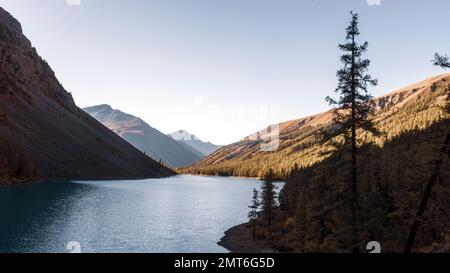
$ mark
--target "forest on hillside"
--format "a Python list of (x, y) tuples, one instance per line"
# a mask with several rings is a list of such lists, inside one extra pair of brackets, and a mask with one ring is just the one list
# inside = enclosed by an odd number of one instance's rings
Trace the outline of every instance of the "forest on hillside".
[[(370, 61), (364, 58), (369, 43), (357, 43), (359, 16), (352, 13), (352, 20), (347, 28), (345, 43), (338, 45), (343, 53), (341, 59), (342, 67), (337, 71), (338, 86), (335, 90), (339, 98), (327, 97), (327, 101), (334, 107), (332, 120), (326, 124), (314, 127), (301, 127), (294, 132), (285, 133), (280, 151), (250, 157), (247, 155), (231, 158), (209, 166), (193, 166), (191, 170), (196, 173), (255, 176), (264, 178), (261, 196), (255, 191), (251, 205), (250, 222), (233, 230), (233, 236), (241, 241), (251, 233), (253, 239), (245, 241), (249, 245), (284, 252), (367, 252), (366, 246), (371, 242), (382, 247), (383, 252), (445, 252), (450, 250), (450, 197), (450, 110), (450, 75), (445, 75), (420, 83), (387, 97), (376, 100), (369, 94), (369, 88), (377, 84), (377, 80), (368, 74)], [(279, 195), (279, 206), (273, 206), (275, 197), (270, 182), (276, 179), (287, 179), (286, 185)], [(449, 57), (435, 54), (434, 65), (449, 68)], [(388, 103), (391, 107), (379, 107)], [(233, 239), (224, 238), (225, 243)], [(243, 244), (236, 239), (235, 244)]]

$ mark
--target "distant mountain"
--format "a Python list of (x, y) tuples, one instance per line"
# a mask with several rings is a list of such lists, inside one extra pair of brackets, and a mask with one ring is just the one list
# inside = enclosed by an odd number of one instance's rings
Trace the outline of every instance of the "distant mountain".
[(140, 118), (131, 115), (114, 109), (108, 105), (99, 105), (83, 109), (89, 114), (117, 134), (140, 150), (143, 151), (156, 160), (161, 160), (170, 167), (177, 168), (192, 164), (204, 157), (204, 156), (186, 146), (181, 144), (170, 137), (153, 128)]
[[(244, 138), (240, 141), (223, 147), (214, 153), (186, 169), (184, 171), (188, 173), (215, 175), (235, 175), (259, 177), (263, 176), (268, 169), (272, 168), (277, 176), (286, 179), (296, 163), (299, 167), (307, 167), (324, 159), (321, 155), (323, 144), (316, 140), (316, 133), (332, 123), (333, 115), (332, 110), (312, 116), (278, 124), (280, 131), (280, 146), (278, 150), (268, 153), (260, 150), (261, 145), (264, 141), (266, 135), (269, 130), (261, 131)], [(374, 99), (376, 106), (375, 122), (380, 129), (386, 133), (385, 138), (375, 138), (375, 142), (381, 145), (385, 142), (406, 132), (420, 128), (426, 128), (442, 118), (438, 105), (445, 104), (449, 98), (450, 74), (445, 74), (424, 80), (391, 93)]]
[(174, 173), (146, 156), (98, 122), (76, 106), (72, 97), (58, 81), (49, 65), (39, 56), (29, 40), (23, 34), (20, 23), (7, 12), (0, 7), (0, 184), (53, 179), (105, 179), (159, 177), (170, 175)]
[(202, 141), (194, 135), (191, 134), (184, 130), (180, 130), (173, 133), (169, 134), (169, 136), (181, 143), (183, 143), (189, 146), (199, 152), (202, 156), (203, 157), (207, 156), (213, 153), (221, 147), (213, 144), (209, 142), (204, 142)]
[(201, 152), (192, 146), (183, 141), (177, 141), (177, 142), (188, 150), (202, 159), (206, 157), (206, 155), (205, 155)]

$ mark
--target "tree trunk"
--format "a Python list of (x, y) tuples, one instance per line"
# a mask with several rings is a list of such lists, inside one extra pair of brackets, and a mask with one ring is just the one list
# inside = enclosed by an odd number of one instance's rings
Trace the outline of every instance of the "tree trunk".
[(431, 195), (432, 189), (438, 176), (439, 170), (439, 168), (436, 168), (431, 178), (428, 183), (424, 193), (416, 215), (415, 221), (413, 223), (411, 227), (409, 236), (406, 245), (405, 249), (405, 253), (411, 253), (411, 251), (413, 247), (416, 235), (421, 222), (422, 222), (422, 218), (428, 202)]
[(357, 154), (356, 145), (356, 130), (354, 125), (352, 131), (352, 164), (351, 169), (352, 167), (352, 198), (351, 202), (352, 202), (351, 208), (352, 212), (352, 240), (353, 240), (352, 244), (354, 253), (359, 253), (359, 221), (358, 208), (359, 210), (358, 201), (357, 176), (357, 162), (356, 158)]
[(253, 242), (257, 241), (256, 240), (256, 221), (254, 218), (253, 223)]
[[(439, 172), (441, 168), (442, 164), (442, 159), (436, 161), (434, 170), (427, 185), (421, 201), (417, 212), (416, 217), (411, 227), (409, 236), (408, 237), (405, 248), (405, 253), (411, 253), (417, 233), (417, 232), (422, 221), (422, 218), (425, 211), (432, 192), (433, 187), (439, 177)], [(445, 140), (444, 145), (441, 151), (442, 155), (445, 156), (446, 152), (448, 156), (448, 149), (450, 138), (450, 134), (447, 134)]]
[[(358, 207), (358, 202), (357, 179), (357, 162), (356, 131), (356, 89), (355, 68), (356, 62), (355, 57), (355, 53), (353, 50), (352, 55), (352, 65), (351, 72), (352, 82), (351, 86), (352, 98), (351, 121), (352, 126), (351, 131), (351, 188), (352, 192), (351, 201), (351, 211), (352, 217), (351, 221), (352, 229), (352, 248), (354, 253), (359, 253), (359, 230)], [(355, 47), (355, 38), (353, 34), (352, 41)]]

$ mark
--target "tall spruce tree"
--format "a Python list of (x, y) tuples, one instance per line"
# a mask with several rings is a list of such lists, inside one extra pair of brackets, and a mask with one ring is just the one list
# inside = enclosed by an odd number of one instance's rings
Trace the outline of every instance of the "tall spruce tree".
[(248, 215), (248, 218), (252, 225), (252, 234), (253, 242), (257, 241), (256, 240), (256, 224), (258, 216), (258, 211), (261, 205), (260, 201), (259, 194), (258, 190), (254, 189), (253, 191), (252, 204), (248, 207), (251, 209)]
[(275, 209), (277, 202), (276, 203), (277, 196), (276, 187), (273, 182), (274, 182), (274, 177), (273, 170), (269, 169), (264, 179), (261, 190), (261, 202), (262, 210), (264, 218), (267, 222), (267, 226), (270, 227), (272, 222), (273, 210)]
[(358, 26), (359, 18), (358, 14), (351, 12), (351, 20), (350, 24), (346, 29), (346, 36), (345, 43), (339, 45), (339, 49), (344, 52), (340, 59), (343, 67), (337, 71), (338, 86), (334, 91), (340, 95), (338, 99), (327, 97), (326, 100), (331, 106), (335, 107), (334, 114), (333, 126), (327, 134), (333, 138), (339, 136), (344, 140), (338, 144), (340, 151), (346, 151), (350, 152), (351, 158), (351, 196), (350, 200), (351, 211), (352, 241), (352, 248), (354, 252), (358, 252), (360, 247), (359, 228), (360, 224), (357, 173), (357, 149), (358, 145), (357, 140), (357, 132), (363, 130), (378, 135), (379, 131), (375, 128), (371, 118), (374, 112), (374, 107), (373, 98), (368, 91), (369, 86), (377, 86), (377, 80), (367, 73), (371, 61), (362, 57), (367, 50), (368, 46), (368, 41), (361, 44), (357, 43), (357, 38), (360, 34)]

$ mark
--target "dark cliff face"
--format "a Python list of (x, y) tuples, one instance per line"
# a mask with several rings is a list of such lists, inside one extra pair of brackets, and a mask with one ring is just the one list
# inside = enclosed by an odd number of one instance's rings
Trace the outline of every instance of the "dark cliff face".
[(0, 37), (2, 42), (25, 49), (31, 48), (31, 42), (27, 38), (22, 35), (22, 28), (19, 22), (6, 11), (0, 7), (0, 24), (2, 27), (0, 30)]
[(72, 97), (59, 82), (49, 65), (39, 56), (29, 40), (23, 35), (20, 23), (0, 7), (0, 173), (0, 183), (23, 180), (70, 178), (91, 179), (145, 177), (156, 177), (171, 174), (172, 172), (146, 156), (109, 130), (76, 106)]
[(39, 93), (47, 97), (68, 110), (76, 111), (76, 107), (72, 97), (62, 86), (55, 77), (55, 74), (46, 61), (37, 54), (36, 49), (32, 47), (31, 42), (23, 35), (20, 23), (7, 12), (0, 8), (0, 32), (1, 60), (0, 64), (2, 80), (0, 93), (9, 93), (10, 96), (19, 96), (25, 100), (30, 101), (33, 93)]

